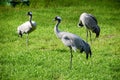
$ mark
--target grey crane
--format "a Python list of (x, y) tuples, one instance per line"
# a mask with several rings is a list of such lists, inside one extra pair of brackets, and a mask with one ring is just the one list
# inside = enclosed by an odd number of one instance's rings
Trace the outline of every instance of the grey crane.
[(100, 27), (98, 25), (97, 19), (92, 15), (87, 13), (83, 13), (80, 15), (79, 22), (79, 28), (81, 25), (81, 27), (85, 26), (86, 28), (87, 33), (86, 38), (87, 42), (88, 40), (87, 41), (88, 35), (88, 30), (90, 34), (90, 41), (91, 39), (91, 31), (96, 34), (96, 38), (99, 37), (100, 33)]
[(28, 46), (28, 37), (29, 33), (30, 33), (36, 29), (36, 22), (34, 21), (32, 21), (32, 12), (28, 12), (27, 14), (29, 17), (29, 21), (28, 21), (24, 23), (19, 26), (18, 27), (17, 29), (18, 35), (22, 37), (23, 34), (27, 34), (26, 37), (26, 43)]
[(88, 59), (89, 54), (91, 58), (92, 53), (91, 50), (91, 49), (88, 43), (87, 43), (78, 36), (74, 34), (68, 32), (64, 32), (59, 30), (58, 27), (61, 21), (61, 17), (57, 16), (56, 16), (54, 20), (57, 21), (57, 22), (54, 28), (54, 31), (57, 37), (62, 41), (65, 46), (69, 47), (70, 51), (70, 70), (72, 67), (72, 58), (73, 56), (72, 51), (73, 49), (76, 53), (76, 49), (80, 50), (81, 54), (83, 51), (86, 53), (86, 59)]

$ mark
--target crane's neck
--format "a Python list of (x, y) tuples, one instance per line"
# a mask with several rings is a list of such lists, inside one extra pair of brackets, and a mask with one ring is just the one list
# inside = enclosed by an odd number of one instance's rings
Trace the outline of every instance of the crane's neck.
[(32, 27), (32, 14), (31, 16), (30, 14), (29, 19), (31, 25)]
[(60, 33), (59, 35), (60, 32), (58, 28), (58, 27), (60, 23), (60, 21), (58, 21), (55, 26), (54, 29), (54, 31), (57, 37), (60, 38)]

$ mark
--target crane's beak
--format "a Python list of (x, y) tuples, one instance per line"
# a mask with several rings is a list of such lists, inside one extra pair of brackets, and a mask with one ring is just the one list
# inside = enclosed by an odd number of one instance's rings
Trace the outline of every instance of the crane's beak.
[(100, 34), (100, 30), (99, 26), (97, 27), (93, 30), (93, 34), (94, 32), (96, 34), (96, 38), (98, 38)]
[(81, 21), (78, 23), (78, 27), (83, 27), (83, 25)]
[(81, 23), (77, 24), (82, 27), (83, 27), (83, 24), (79, 24)]

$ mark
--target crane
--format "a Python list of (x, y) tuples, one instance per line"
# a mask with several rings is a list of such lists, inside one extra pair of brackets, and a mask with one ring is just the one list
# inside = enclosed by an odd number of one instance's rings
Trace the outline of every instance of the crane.
[(98, 38), (100, 34), (100, 27), (98, 26), (98, 22), (96, 18), (92, 15), (84, 12), (84, 13), (81, 14), (79, 20), (79, 27), (81, 27), (85, 26), (86, 28), (87, 33), (86, 37), (86, 41), (88, 41), (88, 30), (90, 34), (90, 39), (92, 42), (91, 37), (91, 31), (96, 34), (96, 38)]
[(34, 21), (32, 21), (32, 12), (28, 12), (27, 14), (29, 17), (29, 21), (28, 21), (24, 23), (19, 26), (18, 27), (17, 29), (18, 35), (22, 37), (23, 34), (27, 34), (26, 39), (26, 45), (28, 45), (28, 37), (29, 33), (30, 33), (36, 29), (36, 22)]
[(83, 50), (86, 54), (86, 59), (88, 59), (89, 54), (91, 58), (92, 53), (91, 50), (91, 49), (88, 43), (83, 40), (78, 36), (74, 34), (68, 32), (64, 32), (59, 30), (58, 27), (61, 21), (61, 17), (57, 16), (56, 16), (54, 20), (57, 21), (57, 22), (54, 28), (54, 31), (57, 37), (62, 41), (65, 46), (69, 47), (70, 51), (70, 70), (72, 67), (72, 58), (73, 56), (72, 51), (73, 49), (76, 53), (76, 49), (79, 49), (82, 54)]

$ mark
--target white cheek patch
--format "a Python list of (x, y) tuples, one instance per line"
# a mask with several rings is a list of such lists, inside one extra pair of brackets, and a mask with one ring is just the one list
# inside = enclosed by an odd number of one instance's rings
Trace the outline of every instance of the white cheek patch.
[(32, 15), (32, 12), (29, 13)]
[(57, 16), (59, 17), (56, 18), (61, 20), (61, 17)]

